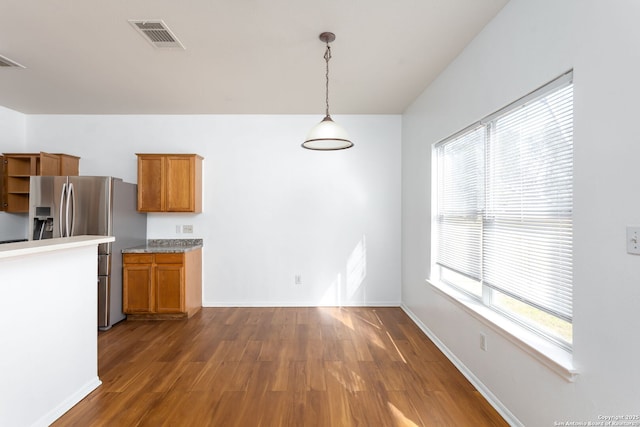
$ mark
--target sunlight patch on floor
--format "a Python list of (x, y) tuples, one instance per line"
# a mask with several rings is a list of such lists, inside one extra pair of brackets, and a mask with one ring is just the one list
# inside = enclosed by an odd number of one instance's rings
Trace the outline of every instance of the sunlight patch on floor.
[(413, 427), (418, 427), (418, 425), (408, 418), (394, 405), (390, 402), (386, 402), (393, 416), (396, 421), (396, 425), (400, 426)]

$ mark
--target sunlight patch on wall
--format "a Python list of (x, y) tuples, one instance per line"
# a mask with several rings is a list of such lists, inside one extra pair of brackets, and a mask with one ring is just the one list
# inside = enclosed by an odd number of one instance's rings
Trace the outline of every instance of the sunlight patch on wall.
[(366, 303), (366, 290), (363, 283), (367, 273), (367, 264), (366, 259), (367, 255), (366, 244), (366, 239), (364, 235), (357, 243), (346, 260), (346, 281), (345, 274), (341, 272), (336, 274), (334, 280), (325, 288), (322, 296), (319, 301), (319, 305), (333, 305), (342, 306), (343, 304), (352, 305), (355, 303)]
[(332, 283), (328, 286), (320, 300), (320, 305), (341, 305), (341, 297), (340, 297), (342, 286), (342, 273), (337, 273), (336, 277)]
[[(347, 293), (347, 297), (349, 300), (356, 295), (362, 284), (366, 275), (366, 237), (363, 235), (361, 240), (358, 243), (350, 255), (347, 261), (347, 273), (346, 277)], [(366, 300), (364, 293), (362, 300)]]

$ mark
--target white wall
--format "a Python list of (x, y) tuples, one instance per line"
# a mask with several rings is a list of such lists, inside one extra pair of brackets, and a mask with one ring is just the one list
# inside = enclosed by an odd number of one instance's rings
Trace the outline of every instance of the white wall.
[[(26, 115), (0, 106), (0, 153), (22, 152), (26, 151)], [(20, 214), (9, 214), (4, 212), (0, 212), (0, 241), (26, 238), (28, 232), (27, 221), (27, 216)]]
[(20, 152), (24, 150), (26, 142), (25, 128), (26, 116), (23, 114), (7, 108), (0, 106), (0, 153), (5, 152)]
[[(402, 300), (408, 308), (496, 398), (500, 404), (526, 426), (545, 426), (564, 421), (598, 421), (598, 416), (640, 414), (640, 371), (638, 367), (640, 316), (640, 257), (625, 253), (625, 225), (640, 225), (640, 206), (638, 170), (640, 147), (637, 126), (640, 66), (640, 25), (640, 2), (629, 0), (601, 1), (559, 0), (511, 0), (500, 13), (403, 115), (402, 176), (403, 185)], [(577, 381), (569, 383), (424, 283), (430, 272), (430, 146), (572, 68), (574, 72), (575, 111), (574, 246), (574, 362), (579, 371)], [(483, 353), (478, 346), (480, 332), (488, 333), (489, 351)]]
[[(353, 149), (335, 152), (315, 152), (302, 149), (300, 145), (307, 132), (322, 116), (80, 116), (34, 115), (27, 118), (28, 149), (71, 153), (81, 157), (80, 170), (81, 175), (114, 175), (130, 182), (137, 182), (136, 152), (198, 153), (204, 157), (204, 212), (200, 214), (149, 214), (148, 238), (204, 238), (204, 305), (329, 305), (400, 304), (400, 116), (343, 116), (334, 118), (347, 129), (356, 145)], [(175, 234), (176, 225), (193, 224), (194, 234)], [(294, 285), (294, 276), (302, 275), (302, 285)]]

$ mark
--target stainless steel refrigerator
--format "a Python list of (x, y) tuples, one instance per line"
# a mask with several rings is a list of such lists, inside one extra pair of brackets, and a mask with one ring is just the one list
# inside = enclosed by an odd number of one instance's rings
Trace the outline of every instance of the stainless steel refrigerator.
[(108, 235), (117, 238), (114, 242), (101, 244), (98, 248), (98, 269), (97, 276), (98, 298), (98, 329), (105, 330), (126, 317), (123, 312), (122, 299), (122, 249), (144, 244), (146, 240), (146, 214), (137, 212), (137, 185), (130, 183), (124, 183), (121, 178), (107, 177), (75, 176), (32, 176), (30, 183), (29, 239), (34, 240), (81, 235)]

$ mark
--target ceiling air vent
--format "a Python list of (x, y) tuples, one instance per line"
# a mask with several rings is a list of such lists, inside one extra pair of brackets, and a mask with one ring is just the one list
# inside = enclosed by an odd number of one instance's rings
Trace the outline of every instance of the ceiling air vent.
[(129, 20), (130, 24), (148, 41), (154, 46), (158, 48), (170, 49), (174, 48), (185, 49), (184, 47), (174, 34), (173, 34), (162, 20)]
[(0, 67), (11, 67), (26, 68), (26, 67), (1, 55), (0, 56)]

